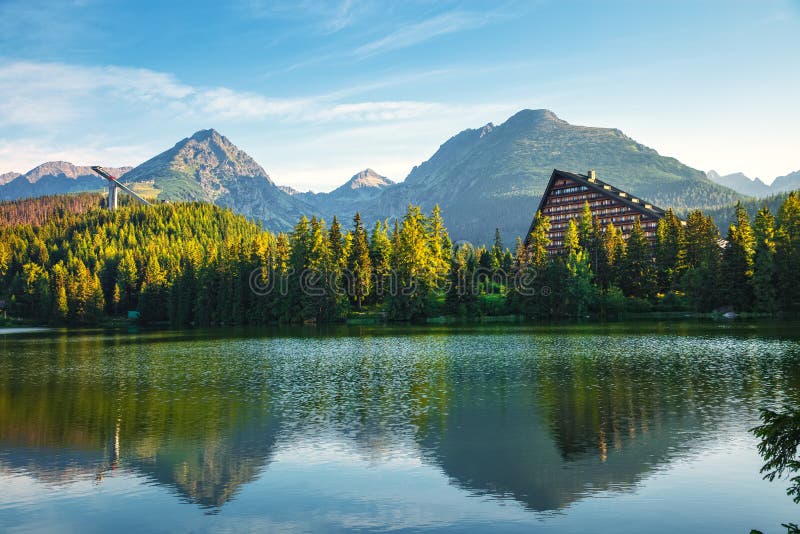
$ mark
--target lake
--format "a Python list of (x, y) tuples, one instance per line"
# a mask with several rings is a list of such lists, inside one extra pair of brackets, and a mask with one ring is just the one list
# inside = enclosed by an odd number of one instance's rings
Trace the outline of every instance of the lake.
[(606, 532), (784, 532), (779, 523), (800, 520), (800, 507), (785, 494), (788, 481), (763, 482), (755, 438), (747, 431), (758, 423), (758, 408), (800, 401), (800, 323), (663, 323), (584, 325), (391, 326), (163, 332), (149, 331), (67, 331), (0, 333), (0, 530), (105, 532), (180, 531), (298, 531), (395, 530)]

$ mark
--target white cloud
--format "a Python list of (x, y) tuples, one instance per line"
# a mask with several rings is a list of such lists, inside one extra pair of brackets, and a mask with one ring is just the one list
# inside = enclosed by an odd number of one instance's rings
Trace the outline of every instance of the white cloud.
[(145, 160), (144, 155), (151, 156), (167, 147), (159, 147), (143, 145), (128, 145), (108, 144), (100, 139), (88, 139), (75, 142), (63, 142), (47, 137), (29, 137), (18, 139), (8, 139), (0, 138), (0, 173), (12, 171), (24, 173), (30, 170), (37, 165), (47, 161), (68, 161), (78, 165), (92, 165), (108, 161), (110, 166), (135, 165)]
[(253, 92), (238, 91), (227, 87), (202, 87), (185, 84), (170, 74), (151, 70), (109, 66), (86, 66), (58, 63), (0, 62), (0, 171), (25, 171), (45, 161), (61, 159), (80, 164), (103, 162), (108, 165), (138, 164), (200, 128), (215, 127), (230, 137), (270, 170), (280, 169), (286, 181), (318, 189), (330, 189), (366, 166), (381, 167), (395, 179), (402, 179), (410, 168), (457, 127), (465, 124), (467, 118), (480, 120), (481, 107), (466, 109), (453, 103), (394, 100), (352, 101), (359, 91), (343, 91), (302, 98), (274, 98)]
[(251, 92), (236, 91), (225, 87), (194, 87), (181, 83), (172, 75), (145, 69), (82, 66), (53, 63), (14, 62), (0, 65), (0, 126), (39, 126), (87, 120), (95, 116), (127, 109), (132, 113), (143, 111), (149, 114), (178, 115), (191, 119), (244, 121), (249, 122), (272, 118), (308, 122), (343, 120), (350, 121), (377, 121), (402, 119), (428, 113), (440, 104), (411, 101), (388, 101), (337, 103), (332, 96), (278, 99)]

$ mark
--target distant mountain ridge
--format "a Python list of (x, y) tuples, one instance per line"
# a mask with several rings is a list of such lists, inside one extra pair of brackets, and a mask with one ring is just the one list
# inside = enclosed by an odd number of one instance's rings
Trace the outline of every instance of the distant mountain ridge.
[(339, 218), (349, 219), (357, 212), (368, 211), (371, 203), (375, 201), (382, 192), (395, 186), (395, 182), (379, 174), (370, 167), (353, 176), (341, 186), (328, 193), (300, 193), (296, 195), (313, 207), (315, 213), (329, 221), (336, 214)]
[(769, 185), (765, 183), (758, 178), (752, 179), (740, 172), (721, 176), (714, 169), (707, 172), (708, 179), (716, 183), (728, 187), (744, 195), (756, 197), (764, 196), (770, 194), (771, 190)]
[(0, 185), (3, 185), (7, 183), (20, 176), (21, 176), (21, 174), (17, 172), (6, 172), (8, 173), (4, 173), (0, 174)]
[[(0, 175), (0, 200), (10, 200), (56, 194), (100, 190), (106, 187), (107, 182), (92, 171), (90, 166), (77, 166), (71, 163), (62, 161), (54, 161), (42, 164), (23, 174), (13, 172)], [(109, 169), (115, 176), (120, 177), (127, 173), (132, 167), (120, 167)]]
[[(402, 216), (409, 203), (419, 204), (427, 211), (439, 203), (453, 239), (489, 243), (497, 226), (509, 245), (527, 229), (553, 168), (584, 172), (594, 168), (602, 180), (663, 207), (706, 209), (729, 205), (743, 196), (708, 179), (706, 174), (636, 142), (617, 129), (576, 126), (561, 119), (550, 110), (521, 110), (500, 125), (490, 123), (475, 129), (464, 130), (443, 143), (429, 159), (414, 167), (404, 182), (396, 183), (367, 167), (330, 193), (301, 193), (288, 186), (278, 186), (258, 163), (215, 130), (201, 130), (124, 174), (125, 182), (162, 200), (195, 200), (230, 207), (241, 214), (264, 222), (266, 228), (276, 231), (291, 229), (301, 215), (320, 216), (329, 221), (335, 213), (344, 222), (360, 211), (365, 223)], [(33, 183), (18, 176), (0, 188), (0, 193), (12, 184), (26, 185), (27, 197), (45, 177)], [(93, 188), (103, 188), (103, 181), (93, 177)], [(63, 193), (49, 189), (38, 194)]]
[(784, 176), (777, 177), (772, 184), (766, 184), (758, 178), (752, 179), (740, 172), (722, 176), (715, 171), (711, 170), (707, 172), (708, 178), (716, 183), (730, 188), (744, 195), (759, 198), (790, 191), (800, 189), (800, 170)]
[(770, 186), (776, 192), (785, 192), (800, 189), (800, 169), (787, 175), (777, 177)]
[(378, 190), (395, 185), (395, 182), (379, 174), (369, 167), (353, 176), (344, 184), (330, 193), (331, 196), (350, 196), (354, 190), (360, 193), (368, 193), (371, 191)]

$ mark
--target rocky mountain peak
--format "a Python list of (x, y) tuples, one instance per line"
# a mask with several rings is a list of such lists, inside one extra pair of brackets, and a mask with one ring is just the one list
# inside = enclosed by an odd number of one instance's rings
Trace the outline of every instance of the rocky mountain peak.
[(371, 168), (367, 168), (353, 176), (343, 187), (354, 190), (364, 188), (382, 188), (395, 184), (392, 180), (380, 175)]
[(207, 197), (213, 200), (227, 191), (227, 182), (241, 178), (258, 178), (273, 183), (264, 169), (251, 157), (214, 129), (208, 129), (199, 131), (175, 144), (173, 148), (154, 157), (135, 168), (128, 176), (129, 180), (146, 181), (169, 175), (182, 175), (190, 183), (198, 184), (204, 192), (199, 195), (197, 191), (187, 194), (187, 198), (200, 198)]
[(190, 138), (191, 140), (200, 141), (206, 141), (212, 139), (224, 139), (227, 141), (224, 137), (212, 128), (210, 129), (206, 129), (200, 130), (194, 133)]
[(20, 176), (21, 176), (21, 174), (16, 172), (6, 172), (8, 173), (4, 173), (0, 174), (0, 185), (6, 184), (6, 183), (10, 182)]
[(306, 208), (296, 195), (277, 187), (264, 169), (250, 156), (213, 128), (198, 131), (130, 171), (126, 177), (129, 182), (142, 182), (150, 184), (157, 190), (159, 199), (188, 201), (202, 201), (235, 208), (238, 212), (250, 217), (264, 221), (270, 228), (283, 230), (290, 228)]
[[(79, 178), (88, 176), (93, 177), (97, 176), (92, 170), (90, 166), (77, 166), (69, 162), (63, 161), (52, 161), (41, 164), (23, 175), (27, 181), (33, 184), (45, 177), (62, 177), (75, 180)], [(108, 168), (113, 174), (118, 177), (124, 174), (132, 168), (130, 167), (120, 167), (118, 168)]]
[(523, 109), (512, 116), (503, 124), (508, 124), (523, 123), (532, 125), (552, 123), (561, 123), (566, 124), (565, 121), (561, 120), (555, 113), (547, 109), (538, 109), (534, 110), (528, 109)]

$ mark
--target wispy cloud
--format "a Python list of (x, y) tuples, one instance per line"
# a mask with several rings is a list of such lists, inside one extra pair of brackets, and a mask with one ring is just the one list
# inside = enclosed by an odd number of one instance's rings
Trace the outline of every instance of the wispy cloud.
[(247, 122), (262, 121), (268, 118), (308, 122), (397, 120), (427, 113), (442, 105), (428, 102), (401, 101), (337, 102), (337, 94), (305, 98), (272, 98), (258, 93), (238, 91), (224, 87), (196, 87), (182, 83), (170, 74), (150, 70), (118, 67), (92, 67), (50, 63), (14, 62), (0, 65), (0, 126), (20, 126), (29, 127), (62, 124), (77, 120), (84, 120), (117, 109), (134, 113), (144, 112), (161, 116)]
[(497, 17), (483, 13), (474, 13), (458, 11), (454, 11), (437, 15), (422, 21), (402, 26), (388, 35), (358, 47), (351, 54), (356, 57), (363, 58), (416, 45), (437, 37), (445, 35), (482, 27), (494, 21)]
[[(171, 74), (151, 70), (109, 66), (88, 66), (53, 63), (0, 61), (0, 173), (12, 170), (24, 171), (43, 161), (63, 159), (85, 164), (94, 161), (106, 161), (110, 164), (138, 163), (198, 128), (214, 127), (227, 132), (276, 132), (263, 134), (275, 142), (294, 145), (321, 138), (322, 132), (349, 131), (370, 125), (391, 127), (460, 114), (454, 104), (411, 100), (354, 99), (357, 91), (343, 91), (300, 98), (281, 98), (219, 86), (207, 87), (184, 83)], [(341, 154), (351, 154), (367, 144), (376, 144), (384, 142), (365, 133), (355, 144), (337, 148)], [(265, 141), (254, 137), (251, 142), (257, 147)], [(381, 135), (391, 139), (392, 134), (383, 129)], [(321, 173), (333, 180), (330, 169)], [(340, 167), (348, 167), (349, 156)]]
[[(380, 25), (371, 27), (364, 32), (365, 38), (373, 38), (364, 44), (337, 50), (321, 50), (305, 57), (297, 58), (282, 68), (272, 69), (264, 74), (264, 78), (274, 76), (332, 62), (344, 62), (363, 61), (378, 55), (415, 46), (442, 36), (485, 27), (504, 19), (507, 15), (501, 8), (490, 12), (450, 11), (431, 16), (422, 20), (383, 25), (392, 28), (380, 34)], [(375, 38), (376, 33), (382, 36)]]
[(338, 32), (354, 24), (359, 18), (362, 13), (370, 11), (370, 4), (359, 0), (341, 0), (337, 1), (311, 0), (238, 0), (234, 5), (249, 18), (287, 20), (296, 22), (304, 20), (326, 34)]
[(143, 155), (152, 155), (155, 147), (142, 144), (117, 144), (109, 143), (108, 139), (97, 136), (86, 138), (81, 137), (78, 142), (68, 143), (58, 140), (55, 136), (43, 135), (16, 139), (6, 139), (0, 136), (0, 173), (11, 171), (23, 173), (46, 161), (68, 161), (80, 165), (89, 165), (101, 162), (110, 162), (111, 166), (134, 165), (144, 161)]

